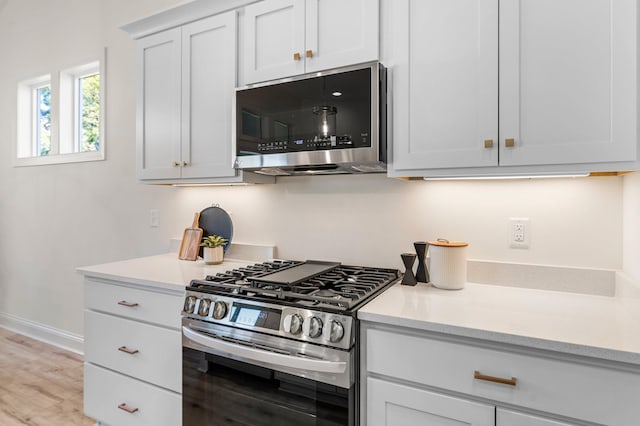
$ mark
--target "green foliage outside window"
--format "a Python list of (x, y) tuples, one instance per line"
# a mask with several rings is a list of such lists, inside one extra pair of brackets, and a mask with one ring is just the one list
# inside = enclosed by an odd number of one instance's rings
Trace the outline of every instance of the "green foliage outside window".
[(49, 154), (51, 147), (51, 113), (50, 104), (51, 90), (50, 86), (44, 86), (36, 89), (38, 106), (37, 129), (37, 147), (39, 156), (46, 156)]
[(81, 105), (81, 126), (80, 146), (79, 148), (80, 152), (95, 151), (99, 151), (100, 143), (99, 137), (100, 133), (100, 75), (96, 74), (80, 79)]

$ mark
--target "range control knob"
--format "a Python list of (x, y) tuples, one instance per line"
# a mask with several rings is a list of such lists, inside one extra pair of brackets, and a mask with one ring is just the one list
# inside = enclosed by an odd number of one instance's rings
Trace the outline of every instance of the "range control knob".
[(212, 313), (213, 318), (218, 320), (222, 319), (226, 316), (227, 312), (227, 305), (225, 302), (221, 301), (216, 301), (214, 304), (213, 311), (213, 315)]
[(207, 316), (209, 312), (211, 304), (211, 300), (205, 298), (200, 300), (200, 302), (198, 310), (198, 315), (203, 316)]
[(323, 328), (323, 323), (320, 318), (313, 316), (309, 320), (304, 322), (303, 327), (303, 332), (307, 335), (312, 338), (316, 338), (321, 336)]
[(185, 300), (183, 311), (191, 315), (194, 311), (197, 299), (196, 297), (192, 296), (187, 296)]
[(303, 318), (298, 314), (288, 314), (284, 319), (283, 326), (284, 324), (284, 330), (294, 335), (300, 334), (302, 330)]
[(343, 325), (339, 322), (335, 321), (331, 321), (330, 338), (331, 343), (335, 343), (339, 341), (343, 338), (344, 334), (344, 329)]

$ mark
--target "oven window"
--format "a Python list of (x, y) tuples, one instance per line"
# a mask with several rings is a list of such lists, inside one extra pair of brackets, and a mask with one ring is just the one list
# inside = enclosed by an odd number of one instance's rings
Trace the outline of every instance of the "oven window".
[(185, 347), (183, 351), (183, 424), (188, 426), (245, 425), (260, 426), (264, 425), (273, 426), (312, 426), (354, 425), (355, 403), (354, 388), (348, 390), (237, 361), (201, 352)]

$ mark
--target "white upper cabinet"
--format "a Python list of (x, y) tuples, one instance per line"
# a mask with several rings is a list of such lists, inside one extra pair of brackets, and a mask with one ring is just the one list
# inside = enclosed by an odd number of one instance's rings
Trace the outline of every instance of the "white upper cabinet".
[(533, 174), (625, 169), (637, 165), (637, 0), (385, 0), (382, 4), (382, 60), (390, 69), (392, 93), (392, 146), (390, 176), (441, 176)]
[(235, 176), (235, 171), (232, 165), (231, 122), (231, 108), (236, 80), (237, 19), (235, 11), (200, 21), (184, 26), (182, 32), (182, 162), (187, 164), (182, 169), (182, 178), (222, 177)]
[(178, 28), (140, 39), (136, 45), (137, 71), (138, 75), (137, 86), (137, 177), (143, 179), (180, 178), (179, 162), (181, 158), (180, 148), (181, 90), (181, 43), (181, 30)]
[(348, 65), (378, 60), (379, 0), (266, 0), (246, 7), (244, 17), (244, 39), (243, 84), (269, 80)]
[(165, 31), (140, 39), (137, 43), (140, 79), (138, 87), (138, 178), (143, 179), (157, 179), (234, 177), (236, 173), (232, 166), (231, 137), (231, 111), (232, 97), (235, 86), (236, 30), (236, 12), (229, 12), (177, 28)]
[[(454, 167), (470, 167), (498, 165), (497, 139), (498, 129), (498, 15), (497, 0), (394, 0), (384, 3), (385, 22), (382, 37), (390, 42), (384, 46), (383, 59), (389, 67), (393, 90), (393, 124), (393, 165), (396, 170)], [(484, 140), (489, 141), (485, 149)]]
[[(232, 115), (233, 98), (236, 85), (238, 40), (237, 33), (237, 11), (230, 11), (143, 36), (136, 41), (137, 75), (137, 178), (148, 183), (174, 183), (178, 184), (201, 183), (273, 183), (274, 178), (236, 170), (233, 166)], [(135, 23), (126, 28), (134, 31), (140, 31)]]
[(636, 158), (637, 73), (635, 63), (637, 55), (637, 2), (633, 0), (502, 0), (500, 4), (500, 146), (504, 147), (505, 139), (514, 139), (514, 146), (501, 152), (500, 165), (525, 165), (624, 161)]

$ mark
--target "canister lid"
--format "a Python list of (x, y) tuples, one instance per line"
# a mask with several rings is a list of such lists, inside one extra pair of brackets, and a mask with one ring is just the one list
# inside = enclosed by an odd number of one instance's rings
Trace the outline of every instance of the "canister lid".
[(468, 242), (455, 241), (451, 241), (444, 239), (438, 238), (440, 239), (438, 239), (434, 241), (428, 241), (429, 246), (430, 245), (446, 247), (464, 247), (468, 246)]

